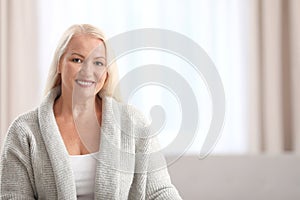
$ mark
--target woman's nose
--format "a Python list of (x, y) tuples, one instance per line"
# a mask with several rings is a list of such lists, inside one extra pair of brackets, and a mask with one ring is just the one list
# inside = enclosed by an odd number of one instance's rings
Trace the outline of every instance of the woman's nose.
[(85, 59), (81, 65), (81, 67), (80, 72), (88, 75), (91, 74), (93, 74), (95, 70), (95, 66), (94, 68), (92, 62), (89, 61), (89, 59), (86, 59), (86, 61)]

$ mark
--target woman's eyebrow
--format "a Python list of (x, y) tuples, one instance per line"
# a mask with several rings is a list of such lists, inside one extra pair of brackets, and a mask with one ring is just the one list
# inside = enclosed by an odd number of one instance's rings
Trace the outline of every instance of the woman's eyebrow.
[(107, 59), (103, 56), (98, 56), (93, 59), (103, 58), (101, 59)]
[(78, 53), (74, 52), (70, 55), (76, 55), (81, 57), (84, 58), (84, 56)]

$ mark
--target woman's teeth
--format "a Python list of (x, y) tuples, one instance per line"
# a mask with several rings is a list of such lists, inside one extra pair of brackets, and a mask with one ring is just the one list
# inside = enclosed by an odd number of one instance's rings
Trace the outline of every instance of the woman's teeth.
[(88, 81), (76, 80), (76, 81), (79, 85), (86, 86), (90, 86), (95, 82)]

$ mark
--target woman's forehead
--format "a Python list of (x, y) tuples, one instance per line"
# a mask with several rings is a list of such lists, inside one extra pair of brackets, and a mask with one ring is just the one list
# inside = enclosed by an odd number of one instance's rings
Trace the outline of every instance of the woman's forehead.
[(67, 51), (69, 51), (79, 53), (83, 55), (84, 56), (86, 56), (90, 54), (105, 54), (105, 46), (102, 40), (85, 34), (86, 35), (77, 35), (73, 37), (72, 38), (69, 43), (68, 46)]

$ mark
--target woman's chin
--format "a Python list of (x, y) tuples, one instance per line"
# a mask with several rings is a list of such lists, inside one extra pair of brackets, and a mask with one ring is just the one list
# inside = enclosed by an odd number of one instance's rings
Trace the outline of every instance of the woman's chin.
[(78, 84), (75, 84), (74, 88), (73, 89), (73, 101), (76, 100), (78, 102), (86, 101), (87, 100), (95, 97), (95, 84), (92, 85), (87, 87), (88, 86), (82, 86)]

